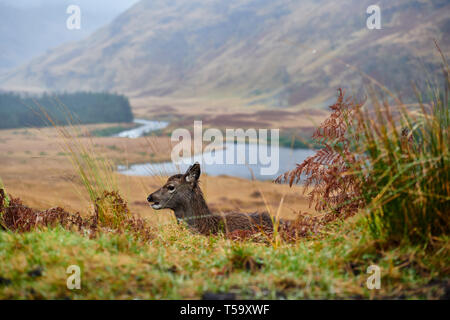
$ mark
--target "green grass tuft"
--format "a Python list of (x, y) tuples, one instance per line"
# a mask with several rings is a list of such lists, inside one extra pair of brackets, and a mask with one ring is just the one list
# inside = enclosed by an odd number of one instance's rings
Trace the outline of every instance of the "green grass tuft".
[(386, 101), (379, 103), (373, 93), (371, 97), (374, 111), (359, 110), (355, 132), (353, 148), (363, 161), (359, 173), (360, 181), (365, 181), (361, 186), (361, 192), (367, 205), (368, 216), (367, 218), (368, 226), (373, 236), (395, 242), (420, 243), (426, 244), (432, 242), (435, 236), (450, 234), (450, 156), (449, 152), (450, 140), (450, 102), (447, 97), (449, 80), (447, 75), (446, 82), (446, 92), (442, 93), (435, 91), (426, 104), (422, 101), (422, 97), (418, 95), (420, 109), (413, 111), (400, 104), (392, 108)]
[[(104, 233), (92, 239), (59, 227), (24, 233), (0, 232), (0, 277), (4, 280), (0, 287), (0, 299), (199, 299), (205, 292), (222, 293), (234, 293), (240, 299), (286, 299), (399, 298), (412, 298), (431, 299), (442, 298), (446, 295), (449, 255), (448, 238), (440, 238), (441, 249), (430, 247), (426, 252), (420, 247), (411, 246), (394, 249), (387, 249), (364, 236), (365, 223), (360, 219), (337, 224), (330, 228), (328, 235), (291, 244), (281, 244), (276, 248), (270, 245), (248, 241), (237, 243), (222, 237), (207, 237), (193, 234), (175, 224), (161, 228), (157, 237), (147, 242), (138, 241), (129, 233), (120, 234)], [(376, 263), (381, 269), (381, 290), (370, 290), (366, 288), (367, 267)], [(67, 268), (71, 265), (78, 265), (81, 269), (81, 290), (70, 290), (66, 288)], [(38, 268), (42, 271), (42, 276), (30, 277), (29, 272)]]

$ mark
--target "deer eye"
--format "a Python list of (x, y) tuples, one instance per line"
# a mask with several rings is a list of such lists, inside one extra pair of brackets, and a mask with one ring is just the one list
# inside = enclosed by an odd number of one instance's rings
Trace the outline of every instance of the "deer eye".
[(170, 185), (167, 187), (169, 191), (171, 191), (175, 190), (175, 187), (172, 185)]

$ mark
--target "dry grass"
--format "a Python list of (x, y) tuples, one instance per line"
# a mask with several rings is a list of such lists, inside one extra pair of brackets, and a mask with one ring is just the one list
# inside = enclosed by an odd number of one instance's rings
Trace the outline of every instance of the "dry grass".
[[(343, 218), (353, 215), (363, 208), (367, 214), (367, 226), (373, 237), (397, 244), (420, 243), (427, 245), (433, 242), (435, 237), (450, 234), (450, 174), (449, 138), (450, 132), (449, 68), (444, 55), (436, 43), (443, 60), (444, 87), (442, 91), (430, 85), (426, 97), (416, 89), (419, 110), (408, 110), (398, 97), (384, 87), (377, 89), (368, 85), (370, 105), (355, 102), (353, 98), (345, 98), (343, 92), (340, 88), (337, 101), (331, 108), (333, 112), (321, 125), (312, 137), (322, 148), (294, 169), (277, 178), (277, 182), (286, 181), (291, 185), (299, 183), (306, 174), (306, 188), (313, 188), (309, 194), (310, 204), (314, 203), (317, 210)], [(390, 99), (383, 96), (380, 91), (387, 93)]]
[[(19, 198), (15, 198), (11, 196), (7, 197), (5, 193), (4, 189), (0, 189), (0, 224), (5, 230), (9, 230), (15, 232), (35, 232), (43, 228), (53, 228), (60, 226), (70, 231), (77, 231), (84, 235), (94, 238), (100, 233), (105, 232), (114, 234), (128, 232), (141, 241), (146, 242), (155, 237), (147, 222), (142, 218), (131, 216), (126, 203), (117, 192), (105, 192), (101, 197), (97, 199), (95, 211), (86, 217), (82, 217), (78, 212), (74, 214), (68, 212), (60, 207), (56, 207), (41, 211), (29, 207), (23, 204)], [(109, 208), (109, 212), (100, 212), (99, 207)], [(105, 206), (105, 202), (109, 205)], [(103, 206), (99, 206), (101, 202)]]
[[(2, 130), (0, 142), (0, 175), (9, 193), (24, 200), (28, 206), (41, 210), (56, 206), (62, 207), (71, 212), (79, 211), (82, 215), (95, 209), (83, 189), (82, 182), (60, 147), (62, 140), (57, 134), (55, 128), (45, 128), (40, 130), (30, 129)], [(213, 211), (220, 212), (239, 210), (244, 212), (265, 211), (266, 207), (261, 192), (263, 193), (275, 213), (281, 198), (285, 194), (285, 200), (280, 216), (289, 219), (295, 218), (295, 212), (305, 212), (308, 208), (307, 197), (300, 196), (302, 188), (298, 187), (291, 189), (286, 185), (274, 185), (270, 182), (252, 181), (239, 178), (223, 176), (213, 177), (205, 175), (202, 179), (202, 186), (208, 203)], [(170, 148), (166, 138), (156, 137), (129, 139), (106, 137), (104, 138), (92, 138), (94, 152), (101, 154), (113, 163), (126, 163), (126, 159), (131, 158), (130, 162), (164, 161), (170, 157)], [(134, 177), (113, 173), (119, 190), (128, 201), (130, 211), (153, 222), (166, 224), (174, 221), (173, 214), (167, 210), (156, 212), (149, 207), (146, 201), (147, 196), (161, 186), (168, 176)], [(162, 151), (152, 158), (148, 155), (157, 147)], [(84, 131), (104, 126), (98, 126), (82, 126)], [(79, 137), (80, 144), (91, 138)], [(117, 145), (117, 150), (113, 150), (107, 146)], [(147, 150), (146, 156), (140, 153)]]

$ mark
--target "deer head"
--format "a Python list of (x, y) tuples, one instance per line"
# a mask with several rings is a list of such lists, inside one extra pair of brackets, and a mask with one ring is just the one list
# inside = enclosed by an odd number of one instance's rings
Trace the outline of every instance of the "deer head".
[(201, 191), (198, 185), (198, 181), (201, 173), (199, 162), (197, 162), (189, 167), (184, 174), (177, 174), (169, 177), (166, 183), (159, 189), (148, 196), (147, 201), (151, 203), (151, 207), (156, 210), (165, 209), (172, 209), (175, 213), (176, 217), (180, 219), (201, 214), (205, 214), (209, 213)]
[(164, 209), (173, 209), (178, 222), (182, 221), (186, 222), (189, 227), (203, 234), (207, 234), (216, 233), (220, 230), (232, 231), (237, 230), (247, 230), (264, 227), (269, 231), (273, 230), (272, 219), (267, 213), (261, 215), (256, 213), (248, 215), (240, 213), (232, 213), (224, 215), (215, 215), (210, 212), (199, 186), (199, 179), (201, 172), (199, 163), (195, 163), (183, 174), (178, 174), (171, 176), (161, 188), (149, 195), (147, 199), (153, 209), (157, 210)]

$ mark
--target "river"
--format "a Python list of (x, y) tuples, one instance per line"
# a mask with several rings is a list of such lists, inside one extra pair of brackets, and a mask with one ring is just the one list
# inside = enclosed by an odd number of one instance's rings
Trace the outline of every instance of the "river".
[(132, 129), (126, 130), (121, 132), (116, 136), (127, 138), (137, 138), (142, 136), (147, 133), (158, 130), (166, 128), (168, 126), (169, 122), (161, 121), (155, 121), (140, 119), (135, 119), (133, 123), (140, 124), (140, 126)]
[[(168, 175), (185, 172), (191, 163), (197, 161), (201, 163), (203, 173), (213, 176), (224, 175), (239, 177), (247, 179), (266, 180), (272, 180), (285, 172), (294, 168), (297, 163), (301, 163), (308, 157), (314, 154), (314, 150), (304, 149), (293, 149), (285, 147), (277, 147), (272, 149), (273, 152), (278, 153), (278, 162), (276, 157), (272, 157), (272, 166), (277, 168), (276, 172), (269, 174), (262, 174), (261, 168), (267, 168), (270, 164), (265, 166), (261, 165), (258, 158), (257, 164), (237, 164), (235, 160), (233, 164), (217, 164), (213, 163), (212, 158), (221, 159), (225, 162), (226, 157), (225, 153), (234, 148), (234, 156), (237, 160), (238, 150), (245, 151), (245, 159), (249, 159), (249, 153), (258, 154), (257, 144), (241, 144), (225, 143), (223, 150), (216, 150), (214, 154), (207, 153), (196, 155), (191, 159), (185, 159), (180, 163), (175, 164), (171, 162), (135, 164), (130, 166), (118, 166), (118, 171), (123, 174), (135, 176)], [(135, 122), (143, 125), (135, 129), (124, 131), (118, 135), (122, 137), (135, 138), (149, 132), (165, 128), (169, 123), (164, 122), (136, 119)], [(269, 152), (269, 160), (273, 154)], [(241, 150), (239, 146), (243, 147)]]

